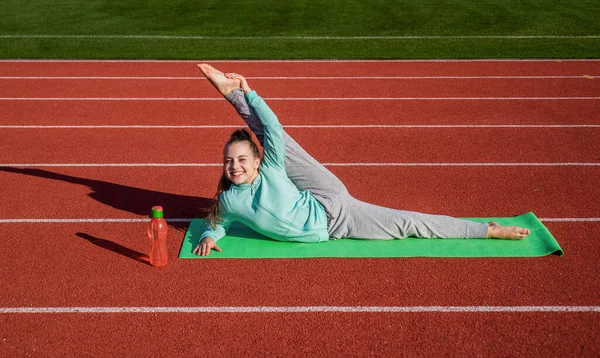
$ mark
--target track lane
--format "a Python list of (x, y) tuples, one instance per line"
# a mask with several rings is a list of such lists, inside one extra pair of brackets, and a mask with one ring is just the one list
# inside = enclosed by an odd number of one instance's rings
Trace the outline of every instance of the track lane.
[[(597, 75), (599, 59), (582, 60), (494, 60), (474, 61), (462, 60), (428, 61), (413, 60), (403, 61), (237, 61), (207, 61), (222, 71), (242, 73), (246, 76), (433, 76), (516, 76), (553, 75), (570, 76)], [(8, 60), (0, 62), (0, 76), (167, 76), (199, 76), (199, 71), (196, 64), (206, 62), (200, 59), (196, 61), (35, 61)]]
[[(600, 105), (598, 101), (584, 100), (561, 101), (557, 100), (535, 101), (476, 101), (319, 101), (318, 105), (309, 101), (268, 101), (270, 106), (284, 125), (319, 125), (328, 124), (341, 125), (374, 124), (394, 125), (399, 124), (553, 124), (600, 124), (597, 114)], [(128, 102), (98, 101), (42, 101), (38, 102), (26, 101), (0, 101), (0, 110), (2, 114), (0, 125), (227, 125), (242, 126), (243, 122), (227, 102), (223, 100), (202, 102), (182, 101), (134, 101)]]
[(400, 354), (408, 356), (492, 356), (498, 354), (499, 346), (506, 355), (527, 356), (596, 356), (600, 353), (597, 333), (600, 328), (596, 314), (410, 314), (379, 315), (367, 314), (270, 314), (266, 315), (246, 314), (215, 315), (157, 314), (95, 315), (0, 315), (3, 323), (0, 327), (10, 327), (10, 331), (0, 328), (7, 354), (21, 356), (31, 354), (71, 356), (76, 355), (107, 356), (123, 354), (146, 356), (243, 356), (251, 352), (262, 355), (286, 356), (291, 352), (313, 356), (338, 355), (342, 356), (369, 355), (394, 356)]
[[(395, 169), (376, 167), (331, 167), (332, 172), (344, 182), (350, 193), (359, 199), (381, 205), (404, 210), (444, 214), (459, 217), (479, 217), (514, 216), (531, 210), (540, 218), (567, 217), (598, 217), (597, 209), (600, 205), (600, 198), (591, 194), (596, 190), (600, 167), (537, 167), (531, 171), (520, 167), (403, 167)], [(79, 168), (0, 168), (0, 186), (4, 204), (0, 208), (0, 218), (146, 218), (152, 205), (164, 205), (167, 218), (189, 218), (200, 216), (201, 208), (208, 207), (215, 192), (221, 169), (217, 167), (205, 168), (156, 168), (152, 167), (124, 168), (83, 167)], [(188, 224), (172, 224), (186, 229)], [(370, 185), (364, 185), (367, 179)]]
[(593, 263), (600, 251), (592, 234), (600, 228), (600, 223), (552, 223), (548, 224), (567, 254), (563, 257), (464, 259), (422, 258), (376, 259), (221, 259), (176, 259), (184, 233), (173, 229), (169, 233), (168, 245), (170, 261), (165, 268), (153, 268), (143, 261), (148, 249), (145, 223), (78, 223), (74, 224), (2, 224), (3, 236), (12, 242), (4, 250), (7, 257), (0, 265), (3, 294), (0, 300), (0, 307), (25, 307), (208, 306), (501, 306), (599, 306), (600, 300), (596, 293), (600, 287)]
[[(373, 79), (365, 80), (330, 80), (324, 81), (302, 80), (251, 80), (251, 86), (264, 98), (271, 98), (360, 97), (486, 97), (597, 97), (600, 90), (600, 81), (583, 78), (570, 79), (480, 79), (458, 80), (454, 79), (386, 80)], [(168, 81), (164, 80), (67, 80), (17, 80), (0, 78), (0, 98), (135, 98), (139, 97), (146, 98), (220, 98), (215, 90), (207, 81), (189, 80)]]
[[(535, 162), (551, 163), (574, 162), (599, 162), (600, 144), (600, 128), (374, 128), (367, 131), (353, 128), (289, 128), (288, 133), (321, 163), (421, 163), (438, 162), (442, 163)], [(97, 129), (93, 130), (77, 129), (3, 129), (3, 140), (0, 144), (0, 163), (221, 163), (223, 146), (232, 131), (232, 128), (204, 129), (166, 129), (162, 130), (144, 129)]]

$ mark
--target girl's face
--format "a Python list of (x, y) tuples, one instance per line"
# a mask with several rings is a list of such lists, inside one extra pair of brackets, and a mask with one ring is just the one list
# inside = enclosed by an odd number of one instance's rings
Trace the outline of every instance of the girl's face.
[(234, 184), (251, 184), (258, 175), (258, 169), (260, 162), (260, 158), (256, 158), (252, 153), (250, 146), (250, 144), (244, 141), (228, 144), (224, 151), (224, 161), (223, 168), (225, 176)]

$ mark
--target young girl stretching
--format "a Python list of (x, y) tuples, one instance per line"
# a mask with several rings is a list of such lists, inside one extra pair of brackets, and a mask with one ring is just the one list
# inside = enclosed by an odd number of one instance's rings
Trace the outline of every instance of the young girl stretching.
[(211, 249), (221, 251), (216, 242), (223, 237), (232, 222), (238, 221), (264, 236), (280, 241), (317, 242), (340, 238), (377, 239), (386, 240), (411, 236), (423, 238), (481, 238), (522, 239), (530, 233), (528, 229), (512, 226), (501, 226), (496, 223), (481, 223), (444, 216), (397, 210), (373, 205), (353, 198), (339, 179), (311, 156), (284, 131), (276, 116), (258, 94), (251, 89), (243, 76), (233, 73), (224, 74), (206, 63), (197, 66), (215, 88), (230, 102), (255, 135), (263, 148), (262, 160), (258, 149), (247, 130), (236, 130), (225, 145), (224, 152), (223, 170), (215, 197), (216, 202), (207, 219), (209, 225), (192, 253), (203, 256), (209, 255)]

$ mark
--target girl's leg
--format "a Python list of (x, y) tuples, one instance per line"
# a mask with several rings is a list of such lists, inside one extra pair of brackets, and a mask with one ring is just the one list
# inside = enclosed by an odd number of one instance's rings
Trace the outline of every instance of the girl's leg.
[[(292, 138), (284, 131), (283, 135), (286, 148), (285, 166), (289, 178), (301, 190), (308, 190), (318, 199), (333, 220), (330, 224), (330, 235), (334, 238), (348, 237), (374, 239), (391, 239), (412, 236), (431, 238), (450, 238), (487, 237), (487, 225), (444, 216), (422, 214), (414, 212), (397, 210), (377, 206), (359, 201), (350, 195), (342, 182), (332, 173), (310, 155)], [(263, 126), (253, 109), (247, 104), (242, 89), (237, 89), (230, 92), (226, 97), (256, 136), (262, 147), (264, 138)]]
[(234, 108), (239, 115), (246, 123), (250, 129), (255, 135), (260, 143), (261, 147), (264, 147), (264, 129), (262, 123), (251, 106), (247, 102), (244, 94), (242, 88), (237, 88), (228, 93), (225, 98)]
[(416, 212), (398, 210), (374, 205), (360, 201), (348, 195), (342, 199), (340, 204), (343, 208), (335, 226), (330, 234), (335, 238), (340, 238), (344, 237), (362, 239), (378, 239), (385, 240), (408, 237), (433, 238), (488, 238), (488, 224), (459, 219), (447, 216), (424, 214)]
[[(286, 148), (286, 158), (285, 162), (287, 175), (299, 189), (310, 191), (324, 207), (331, 221), (329, 225), (329, 232), (332, 238), (348, 237), (374, 239), (391, 239), (411, 236), (431, 238), (484, 238), (488, 236), (488, 224), (468, 221), (445, 216), (424, 214), (387, 208), (362, 202), (352, 197), (339, 179), (311, 156), (284, 131), (283, 135)], [(233, 106), (254, 133), (262, 146), (265, 135), (262, 124), (251, 107), (247, 104), (243, 92), (235, 81), (227, 80), (220, 71), (215, 71), (212, 67), (200, 65), (202, 71), (211, 82)], [(493, 225), (492, 237), (505, 238), (522, 238), (530, 232), (526, 229)]]

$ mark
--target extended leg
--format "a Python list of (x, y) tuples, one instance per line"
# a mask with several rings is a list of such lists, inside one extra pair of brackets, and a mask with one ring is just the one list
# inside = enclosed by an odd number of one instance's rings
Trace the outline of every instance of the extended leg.
[(339, 238), (345, 237), (361, 239), (378, 239), (385, 240), (408, 237), (433, 238), (488, 238), (488, 224), (459, 219), (447, 216), (426, 214), (409, 211), (398, 210), (379, 206), (360, 201), (348, 195), (340, 205), (344, 207), (337, 222), (331, 233), (332, 237)]
[[(332, 219), (329, 230), (331, 236), (335, 238), (347, 237), (377, 239), (389, 239), (413, 236), (428, 238), (481, 238), (490, 237), (508, 239), (522, 239), (530, 233), (528, 229), (516, 227), (505, 227), (495, 224), (488, 225), (445, 216), (424, 214), (381, 207), (359, 201), (348, 194), (344, 184), (332, 173), (312, 157), (284, 131), (283, 135), (286, 148), (286, 157), (285, 162), (287, 175), (300, 190), (308, 190), (318, 199)], [(202, 71), (212, 84), (233, 106), (257, 137), (261, 145), (263, 145), (264, 131), (260, 120), (246, 101), (239, 81), (226, 78), (223, 73), (208, 65), (198, 65)]]

